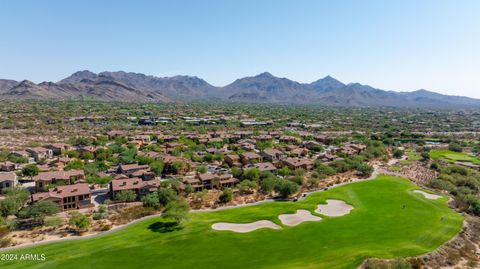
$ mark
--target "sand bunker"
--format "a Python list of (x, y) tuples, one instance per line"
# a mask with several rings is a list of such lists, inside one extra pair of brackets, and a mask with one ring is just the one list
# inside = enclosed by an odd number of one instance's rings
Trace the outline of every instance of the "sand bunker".
[(280, 229), (281, 227), (271, 221), (265, 220), (261, 220), (256, 222), (248, 223), (223, 223), (225, 222), (217, 223), (213, 224), (212, 227), (214, 230), (226, 230), (241, 233), (246, 233), (251, 232), (258, 229), (265, 228), (276, 229)]
[(295, 226), (303, 222), (308, 221), (317, 221), (321, 220), (321, 217), (316, 216), (312, 215), (310, 211), (304, 210), (297, 210), (297, 212), (293, 214), (285, 214), (279, 215), (279, 219), (281, 220), (282, 224), (289, 226)]
[(414, 190), (413, 192), (422, 194), (425, 198), (433, 200), (441, 198), (442, 196), (434, 194), (431, 194), (421, 190)]
[(317, 213), (327, 216), (334, 217), (343, 216), (349, 214), (352, 209), (353, 211), (353, 206), (350, 205), (340, 200), (326, 200), (327, 204), (320, 204), (315, 211)]

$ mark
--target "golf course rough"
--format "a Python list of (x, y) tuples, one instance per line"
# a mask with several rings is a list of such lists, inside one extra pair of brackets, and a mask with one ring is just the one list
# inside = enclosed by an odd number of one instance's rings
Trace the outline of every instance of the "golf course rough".
[[(70, 241), (8, 251), (8, 253), (21, 253), (45, 254), (46, 261), (1, 261), (0, 269), (19, 268), (71, 269), (80, 268), (172, 268), (176, 269), (191, 268), (339, 268), (356, 268), (365, 259), (369, 257), (392, 258), (402, 256), (414, 256), (426, 253), (434, 250), (453, 237), (461, 230), (463, 217), (447, 206), (447, 196), (432, 201), (412, 191), (419, 188), (406, 179), (382, 175), (374, 180), (355, 183), (312, 194), (302, 201), (296, 202), (274, 202), (222, 211), (192, 213), (182, 229), (171, 229), (171, 225), (159, 217), (139, 222), (120, 231), (95, 238), (75, 241)], [(296, 213), (299, 208), (314, 212), (318, 204), (326, 204), (327, 199), (342, 200), (355, 208), (349, 214), (341, 217), (322, 216), (322, 221), (304, 222), (296, 226), (281, 225), (278, 215)], [(220, 222), (237, 223), (255, 222), (259, 220), (269, 220), (281, 226), (279, 230), (261, 229), (247, 233), (237, 233), (229, 231), (216, 231), (211, 228), (212, 224)]]

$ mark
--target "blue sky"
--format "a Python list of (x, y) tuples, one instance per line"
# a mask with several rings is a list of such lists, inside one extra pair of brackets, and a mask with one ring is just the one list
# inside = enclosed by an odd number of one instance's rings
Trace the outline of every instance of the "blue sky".
[(268, 71), (275, 75), (303, 82), (310, 82), (329, 75), (345, 82), (358, 82), (389, 90), (409, 91), (424, 88), (443, 93), (480, 97), (480, 1), (414, 0), (380, 1), (261, 0), (145, 1), (72, 0), (16, 1), (0, 0), (0, 78), (27, 79), (37, 82), (59, 80), (76, 71), (87, 69), (95, 72), (123, 70), (161, 76), (182, 74), (198, 76), (217, 86), (225, 85), (238, 78)]

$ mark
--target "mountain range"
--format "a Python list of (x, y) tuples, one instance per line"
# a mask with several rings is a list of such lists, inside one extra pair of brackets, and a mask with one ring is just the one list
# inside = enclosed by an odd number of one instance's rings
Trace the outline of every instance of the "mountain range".
[(135, 73), (119, 71), (95, 73), (86, 70), (76, 72), (70, 76), (57, 82), (44, 82), (37, 84), (27, 80), (19, 81), (0, 79), (0, 99), (49, 100), (66, 100), (93, 99), (103, 101), (152, 102), (177, 102), (200, 101), (293, 104), (315, 104), (335, 106), (381, 106), (404, 107), (430, 107), (453, 108), (480, 107), (480, 100), (466, 97), (445, 95), (425, 90), (419, 90), (411, 92), (399, 92), (383, 90), (356, 83), (345, 84), (332, 77), (328, 76), (311, 83), (301, 83), (285, 78), (279, 78), (267, 72), (250, 77), (241, 78), (223, 87), (217, 87), (210, 84), (201, 78), (189, 76), (158, 77)]

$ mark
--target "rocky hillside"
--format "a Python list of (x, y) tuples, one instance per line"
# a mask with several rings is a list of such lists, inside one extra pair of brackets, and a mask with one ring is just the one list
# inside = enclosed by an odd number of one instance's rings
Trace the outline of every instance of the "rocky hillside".
[(296, 82), (289, 79), (276, 77), (267, 72), (255, 76), (238, 79), (232, 83), (223, 87), (217, 87), (213, 86), (201, 78), (190, 76), (158, 77), (120, 71), (95, 73), (86, 70), (77, 72), (58, 82), (45, 82), (38, 84), (26, 80), (19, 82), (11, 80), (0, 79), (0, 99), (76, 100), (81, 99), (108, 101), (151, 102), (200, 101), (248, 102), (267, 103), (317, 104), (339, 106), (373, 106), (458, 108), (459, 107), (480, 107), (480, 100), (466, 97), (444, 95), (424, 90), (420, 90), (412, 92), (403, 92), (387, 91), (356, 83), (345, 84), (329, 76), (308, 84)]

